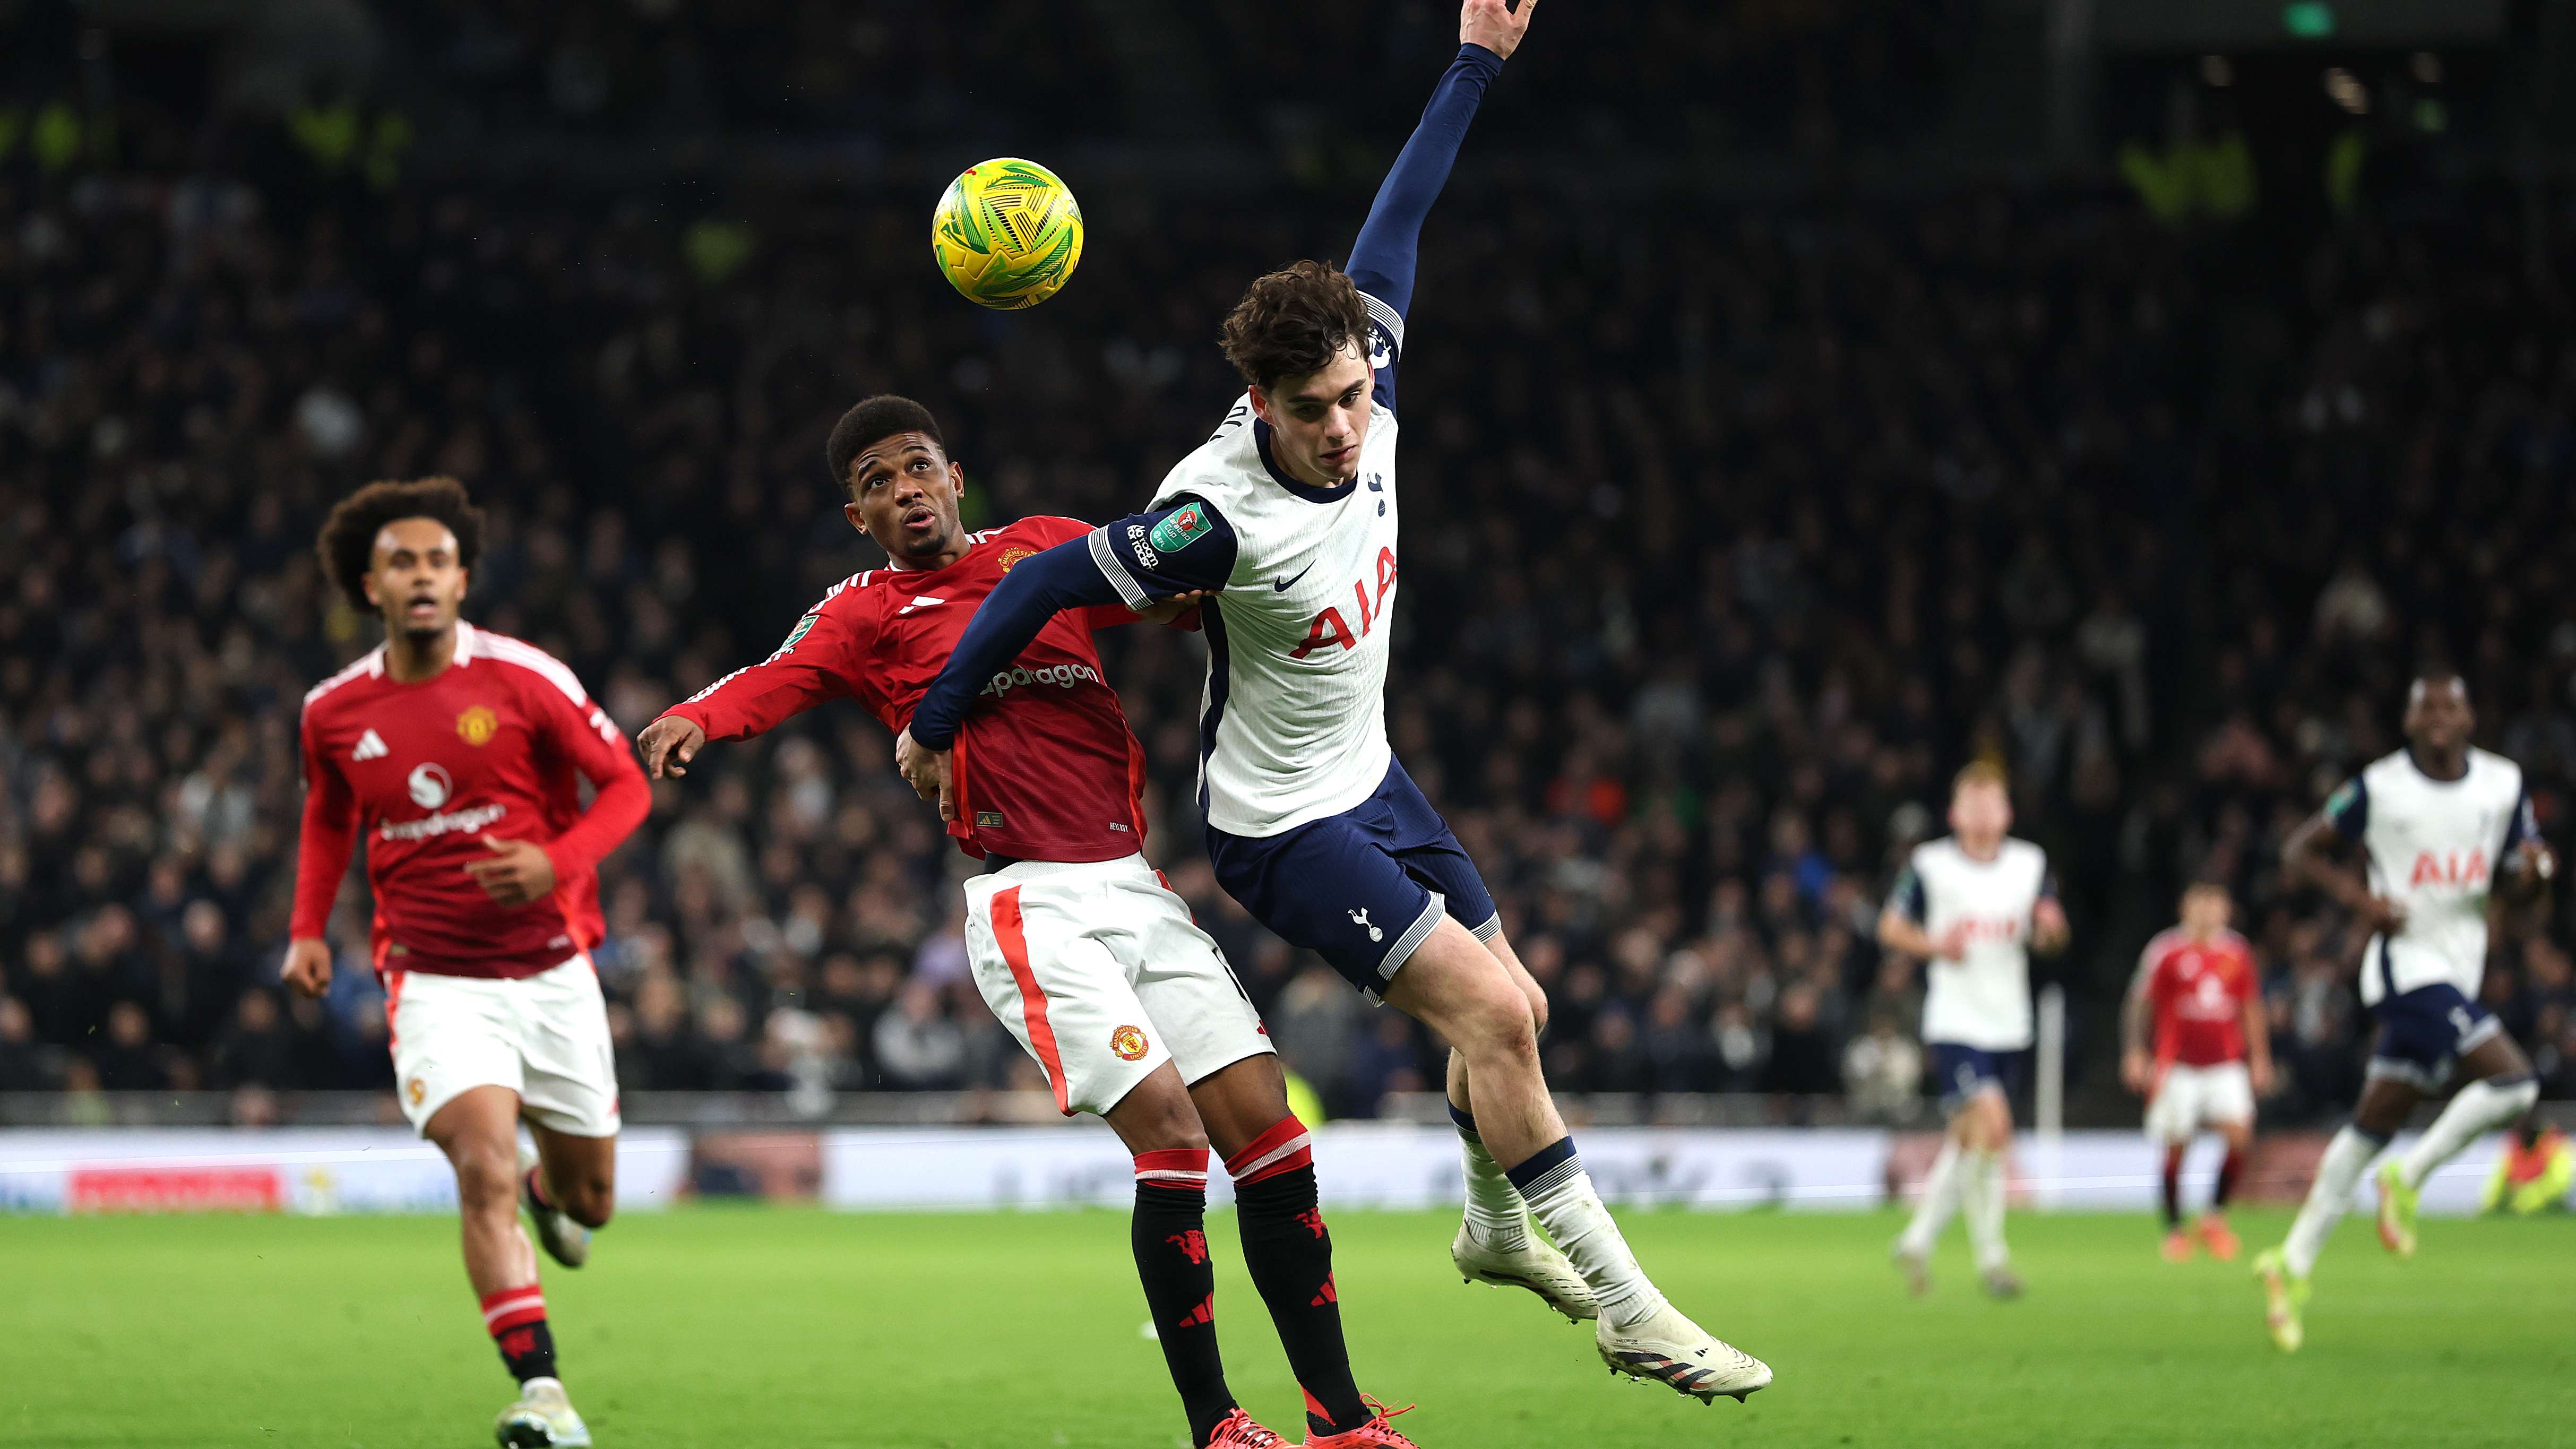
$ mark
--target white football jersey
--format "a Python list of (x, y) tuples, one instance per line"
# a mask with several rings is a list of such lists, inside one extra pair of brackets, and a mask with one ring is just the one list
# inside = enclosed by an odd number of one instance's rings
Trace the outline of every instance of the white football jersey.
[[(1202, 791), (1208, 825), (1232, 835), (1264, 838), (1357, 806), (1380, 786), (1392, 761), (1384, 720), (1384, 693), (1398, 574), (1397, 419), (1380, 392), (1352, 482), (1331, 490), (1299, 484), (1273, 466), (1248, 394), (1239, 399), (1211, 438), (1173, 467), (1156, 493), (1154, 510), (1202, 502), (1219, 517), (1213, 523), (1186, 511), (1156, 526), (1114, 525), (1093, 535), (1093, 556), (1132, 607), (1185, 582), (1186, 553), (1211, 530), (1232, 536), (1233, 561), (1202, 620), (1210, 657), (1201, 718)], [(1375, 365), (1383, 368), (1401, 343), (1403, 322), (1391, 309), (1369, 297)]]
[(2533, 830), (2521, 767), (2501, 756), (2472, 747), (2464, 777), (2446, 782), (2427, 777), (2404, 748), (2376, 761), (2329, 799), (2325, 814), (2340, 832), (2363, 845), (2372, 892), (2403, 906), (2406, 924), (2391, 936), (2374, 936), (2366, 947), (2360, 983), (2366, 1006), (2388, 997), (2446, 981), (2474, 1001), (2480, 990), (2488, 944), (2487, 903), (2496, 870)]
[(2007, 837), (1992, 860), (1975, 860), (1950, 836), (1916, 846), (1897, 885), (1895, 903), (1936, 940), (1964, 922), (1970, 937), (1962, 960), (1934, 959), (1927, 964), (1922, 1038), (1928, 1043), (1955, 1044), (1991, 1051), (2012, 1051), (2030, 1047), (2034, 1033), (2028, 950), (2032, 917), (2039, 900), (2053, 892), (2044, 850), (2029, 841)]

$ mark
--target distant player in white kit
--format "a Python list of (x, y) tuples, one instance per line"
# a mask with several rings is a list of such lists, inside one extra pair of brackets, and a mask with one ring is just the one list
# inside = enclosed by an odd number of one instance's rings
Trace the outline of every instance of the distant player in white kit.
[[(1391, 754), (1384, 721), (1392, 611), (1398, 590), (1397, 392), (1421, 226), (1446, 179), (1482, 93), (1523, 38), (1536, 0), (1467, 0), (1459, 51), (1378, 194), (1344, 271), (1310, 260), (1257, 279), (1224, 323), (1225, 350), (1247, 385), (1209, 441), (1172, 468), (1149, 509), (1022, 563), (985, 601), (897, 747), (907, 778), (947, 797), (948, 747), (975, 686), (1061, 609), (1211, 594), (1202, 616), (1211, 660), (1201, 719), (1201, 796), (1214, 872), (1228, 893), (1288, 942), (1313, 949), (1360, 990), (1429, 1024), (1453, 1046), (1448, 1095), (1466, 1156), (1467, 1206), (1451, 1259), (1464, 1277), (1528, 1288), (1571, 1318), (1597, 1318), (1596, 1350), (1612, 1369), (1704, 1399), (1750, 1394), (1771, 1382), (1770, 1368), (1714, 1338), (1666, 1301), (1640, 1268), (1592, 1185), (1543, 1079), (1537, 1046), (1546, 1000), (1505, 939), (1493, 898), (1455, 836)], [(1555, 1246), (1527, 1231), (1534, 1214)]]
[[(2285, 1352), (2300, 1347), (2312, 1266), (2365, 1171), (2422, 1099), (2438, 1091), (2455, 1069), (2468, 1080), (2418, 1142), (2379, 1171), (2378, 1230), (2385, 1248), (2403, 1257), (2415, 1251), (2417, 1198), (2424, 1180), (2482, 1133), (2514, 1122), (2538, 1097), (2530, 1062), (2478, 1000), (2488, 946), (2487, 901), (2501, 875), (2509, 899), (2537, 894), (2555, 872), (2554, 855), (2539, 838), (2520, 766), (2469, 744), (2475, 721), (2463, 680), (2438, 670), (2413, 681), (2403, 726), (2409, 744), (2349, 780), (2284, 845), (2286, 870), (2331, 895), (2373, 930), (2360, 966), (2363, 1000), (2381, 1027), (2353, 1119), (2333, 1138), (2286, 1242), (2256, 1258), (2273, 1338)], [(2327, 855), (2330, 835), (2362, 848), (2367, 874), (2335, 864)]]
[(2003, 1228), (2007, 1182), (2005, 1160), (2012, 1130), (2010, 1099), (2035, 1033), (2029, 978), (2029, 950), (2053, 953), (2064, 946), (2070, 933), (2041, 847), (2008, 835), (2013, 815), (2004, 776), (1997, 767), (1980, 761), (1956, 775), (1948, 817), (1954, 834), (1916, 847), (1883, 912), (1877, 933), (1881, 946), (1929, 961), (1922, 1034), (1933, 1059), (1949, 1127), (1915, 1214), (1893, 1252), (1917, 1295), (1929, 1289), (1929, 1257), (1951, 1213), (1964, 1207), (1977, 1268), (1987, 1292), (2000, 1300), (2019, 1296), (2024, 1285), (2012, 1268)]

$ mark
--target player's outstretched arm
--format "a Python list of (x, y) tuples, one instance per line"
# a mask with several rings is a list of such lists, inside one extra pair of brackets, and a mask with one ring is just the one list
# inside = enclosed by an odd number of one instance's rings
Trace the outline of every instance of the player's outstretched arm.
[[(970, 705), (987, 680), (1015, 660), (1059, 611), (1120, 605), (1153, 618), (1162, 605), (1191, 602), (1228, 584), (1236, 556), (1236, 539), (1230, 524), (1205, 501), (1184, 496), (1167, 507), (1132, 516), (1043, 551), (1015, 566), (979, 607), (944, 666), (917, 706), (905, 734), (919, 750), (942, 756), (950, 749)], [(925, 795), (930, 762), (904, 772)]]
[(947, 661), (916, 707), (906, 732), (917, 746), (934, 753), (947, 753), (978, 688), (1022, 653), (1056, 614), (1066, 610), (1127, 603), (1093, 559), (1088, 539), (1055, 545), (1016, 565), (977, 609)]
[(781, 646), (762, 662), (733, 671), (656, 718), (636, 738), (645, 774), (652, 778), (685, 776), (689, 764), (710, 740), (743, 740), (763, 733), (806, 709), (848, 695), (851, 678), (869, 666), (859, 628), (827, 599), (803, 617)]
[(1461, 12), (1459, 53), (1440, 80), (1420, 122), (1382, 184), (1351, 253), (1347, 271), (1359, 288), (1391, 309), (1399, 323), (1408, 309), (1414, 284), (1421, 227), (1447, 179), (1485, 89), (1520, 42), (1534, 12), (1536, 0), (1521, 0), (1516, 11), (1501, 0), (1467, 0)]

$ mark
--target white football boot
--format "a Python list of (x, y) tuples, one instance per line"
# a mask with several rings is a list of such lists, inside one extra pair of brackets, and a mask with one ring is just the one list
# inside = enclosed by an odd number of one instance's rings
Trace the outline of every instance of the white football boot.
[(547, 1376), (525, 1381), (519, 1400), (501, 1412), (495, 1424), (496, 1443), (503, 1449), (587, 1449), (593, 1442), (585, 1423), (571, 1405), (560, 1381)]
[(567, 1268), (580, 1268), (587, 1262), (591, 1244), (591, 1232), (558, 1209), (547, 1207), (537, 1200), (529, 1173), (540, 1162), (537, 1153), (523, 1145), (519, 1153), (520, 1200), (537, 1231), (538, 1239), (550, 1257)]
[(1597, 1310), (1592, 1292), (1568, 1259), (1534, 1232), (1525, 1233), (1523, 1246), (1508, 1250), (1495, 1249), (1478, 1242), (1463, 1222), (1452, 1246), (1452, 1260), (1463, 1279), (1528, 1289), (1573, 1323), (1597, 1317)]
[(1597, 1352), (1613, 1373), (1663, 1384), (1711, 1405), (1718, 1395), (1731, 1396), (1739, 1401), (1772, 1383), (1773, 1372), (1766, 1364), (1718, 1340), (1668, 1303), (1652, 1317), (1626, 1330), (1616, 1329), (1606, 1317), (1596, 1327)]

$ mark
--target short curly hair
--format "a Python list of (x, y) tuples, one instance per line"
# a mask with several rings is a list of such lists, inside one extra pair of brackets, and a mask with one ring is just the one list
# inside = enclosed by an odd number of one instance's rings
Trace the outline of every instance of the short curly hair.
[(1221, 341), (1226, 356), (1248, 384), (1267, 391), (1283, 379), (1320, 372), (1348, 347), (1368, 348), (1369, 318), (1361, 292), (1346, 274), (1327, 263), (1307, 260), (1256, 279), (1224, 320)]
[(851, 465), (861, 451), (873, 444), (901, 432), (925, 433), (944, 453), (946, 445), (936, 418), (925, 406), (909, 398), (889, 393), (866, 398), (843, 413), (827, 439), (826, 461), (836, 486), (854, 496), (856, 491), (850, 475)]
[(459, 565), (471, 569), (479, 557), (485, 517), (482, 510), (472, 504), (462, 483), (451, 477), (439, 476), (410, 481), (377, 481), (357, 491), (331, 509), (316, 542), (322, 568), (354, 609), (366, 614), (376, 607), (367, 599), (363, 579), (371, 567), (374, 540), (388, 524), (407, 518), (426, 517), (444, 524), (456, 538)]

